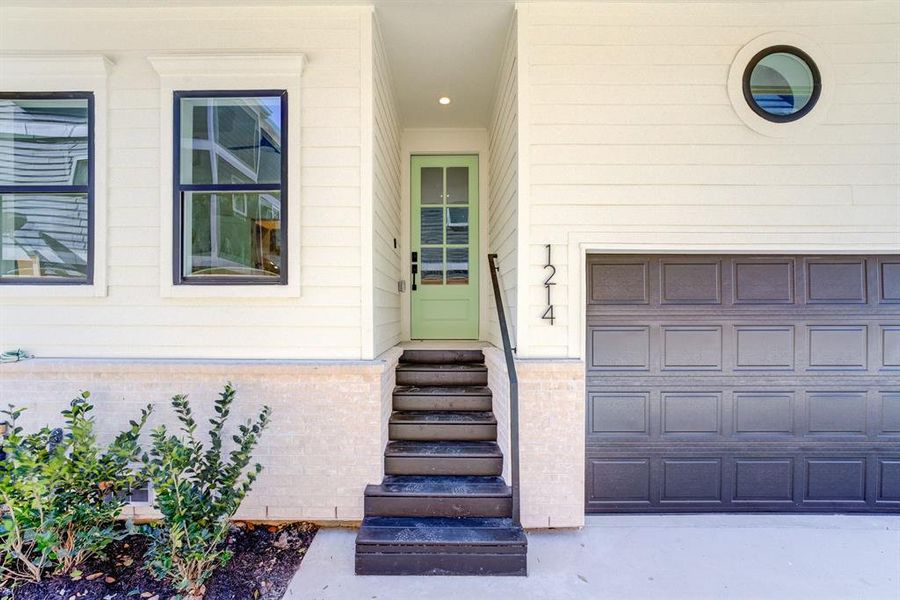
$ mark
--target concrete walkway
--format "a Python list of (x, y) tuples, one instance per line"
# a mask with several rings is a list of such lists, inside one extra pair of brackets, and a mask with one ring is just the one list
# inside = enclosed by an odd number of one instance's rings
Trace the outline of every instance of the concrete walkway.
[(900, 516), (849, 516), (714, 515), (708, 516), (615, 516), (589, 517), (585, 529), (529, 532), (529, 576), (525, 578), (429, 577), (356, 577), (353, 572), (355, 530), (325, 528), (318, 533), (285, 597), (290, 599), (393, 600), (415, 599), (509, 600), (622, 599), (762, 599), (766, 598), (900, 600)]

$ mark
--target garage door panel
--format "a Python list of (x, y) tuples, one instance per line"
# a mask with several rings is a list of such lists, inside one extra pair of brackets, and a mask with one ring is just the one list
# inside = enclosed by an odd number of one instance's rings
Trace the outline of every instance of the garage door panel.
[(734, 351), (734, 370), (794, 370), (796, 354), (795, 341), (795, 329), (793, 325), (735, 325), (733, 329)]
[(795, 494), (794, 460), (789, 457), (753, 458), (739, 457), (734, 460), (734, 479), (733, 502), (738, 503), (789, 503), (793, 502)]
[(893, 503), (900, 504), (900, 454), (896, 457), (892, 458), (885, 458), (877, 460), (877, 494), (876, 501), (880, 503)]
[(665, 437), (676, 437), (680, 435), (688, 435), (693, 438), (702, 437), (719, 437), (722, 433), (722, 392), (663, 392), (660, 394), (662, 423), (661, 434)]
[(755, 436), (761, 436), (768, 438), (774, 436), (795, 436), (795, 412), (799, 409), (795, 408), (795, 393), (791, 391), (774, 391), (734, 391), (733, 398), (734, 432), (736, 436), (751, 438)]
[(614, 458), (598, 459), (590, 462), (589, 467), (593, 475), (592, 479), (594, 487), (591, 496), (591, 502), (598, 505), (609, 505), (626, 504), (651, 506), (651, 462), (649, 458), (641, 458)]
[(588, 302), (596, 304), (648, 304), (650, 300), (650, 260), (622, 260), (612, 259), (591, 264), (591, 277), (592, 285)]
[(722, 370), (722, 328), (718, 326), (704, 326), (700, 325), (688, 326), (662, 325), (661, 330), (661, 342), (662, 370), (680, 370), (684, 371), (697, 370)]
[(827, 502), (831, 503), (846, 502), (854, 502), (861, 503), (865, 501), (866, 483), (866, 462), (864, 458), (839, 457), (827, 458), (806, 458), (805, 463), (805, 502)]
[(900, 391), (888, 391), (879, 393), (880, 405), (880, 421), (879, 434), (883, 435), (900, 437)]
[(626, 436), (642, 438), (648, 438), (650, 434), (650, 392), (631, 392), (623, 391), (620, 392), (593, 393), (589, 395), (590, 425), (590, 433), (610, 435), (619, 437)]
[(681, 259), (664, 259), (659, 261), (660, 287), (659, 303), (663, 305), (684, 304), (696, 305), (701, 304), (722, 304), (722, 265), (720, 260), (683, 258)]
[(896, 325), (882, 325), (880, 339), (881, 345), (880, 352), (875, 352), (881, 359), (881, 367), (884, 369), (896, 369), (900, 370), (900, 324)]
[(596, 512), (711, 511), (833, 511), (900, 510), (900, 257), (706, 256), (590, 256), (588, 276), (607, 280), (589, 282), (587, 323), (587, 510)]
[(784, 259), (758, 258), (737, 258), (732, 261), (733, 297), (733, 304), (739, 305), (768, 304), (793, 304), (795, 300), (795, 260), (788, 258)]
[(591, 356), (591, 366), (596, 369), (612, 370), (638, 370), (645, 371), (650, 369), (650, 326), (609, 326), (591, 328), (589, 338), (592, 349)]
[(806, 362), (809, 369), (824, 370), (865, 370), (868, 365), (868, 327), (864, 325), (811, 325), (807, 327), (808, 339), (808, 356)]
[(883, 260), (879, 261), (878, 276), (879, 280), (877, 286), (880, 292), (880, 301), (885, 304), (900, 303), (900, 260)]
[(866, 260), (861, 258), (810, 258), (805, 260), (806, 286), (806, 304), (866, 304), (868, 295), (867, 284), (867, 269)]

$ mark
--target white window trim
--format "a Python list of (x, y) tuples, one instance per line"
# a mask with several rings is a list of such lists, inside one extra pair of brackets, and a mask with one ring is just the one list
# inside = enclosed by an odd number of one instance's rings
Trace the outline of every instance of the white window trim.
[(30, 283), (26, 285), (0, 285), (0, 298), (68, 298), (105, 297), (107, 293), (107, 258), (108, 254), (107, 235), (107, 168), (108, 76), (113, 64), (111, 60), (102, 55), (7, 55), (0, 58), (0, 92), (92, 92), (94, 96), (94, 159), (93, 283), (83, 285), (77, 284), (69, 285)]
[[(835, 81), (834, 73), (830, 59), (821, 46), (808, 37), (792, 32), (771, 32), (756, 37), (738, 51), (730, 68), (727, 84), (727, 91), (734, 110), (743, 123), (761, 135), (782, 138), (801, 135), (825, 121), (832, 98)], [(820, 95), (815, 105), (808, 114), (797, 120), (783, 123), (769, 121), (755, 112), (748, 104), (743, 92), (743, 78), (745, 69), (752, 58), (758, 53), (767, 48), (781, 45), (793, 46), (808, 54), (815, 63), (820, 75)]]
[[(300, 237), (301, 183), (300, 179), (301, 81), (306, 59), (304, 54), (265, 53), (261, 54), (194, 54), (149, 56), (149, 61), (160, 77), (160, 265), (159, 282), (161, 296), (167, 298), (283, 298), (300, 296)], [(229, 90), (255, 90), (259, 89), (285, 89), (288, 95), (288, 191), (287, 198), (288, 238), (287, 242), (288, 280), (287, 285), (174, 285), (172, 269), (174, 251), (172, 206), (173, 190), (173, 92), (178, 91)]]

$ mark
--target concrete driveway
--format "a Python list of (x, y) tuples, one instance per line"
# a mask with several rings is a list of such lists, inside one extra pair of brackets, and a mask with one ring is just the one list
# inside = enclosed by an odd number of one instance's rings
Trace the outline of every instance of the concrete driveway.
[(356, 577), (353, 572), (355, 530), (323, 529), (318, 534), (285, 597), (290, 599), (393, 600), (411, 599), (510, 600), (620, 599), (762, 599), (766, 598), (815, 599), (871, 599), (900, 600), (900, 517), (884, 516), (681, 515), (675, 516), (614, 516), (590, 517), (582, 530), (550, 530), (529, 532), (529, 576), (525, 578), (423, 577)]

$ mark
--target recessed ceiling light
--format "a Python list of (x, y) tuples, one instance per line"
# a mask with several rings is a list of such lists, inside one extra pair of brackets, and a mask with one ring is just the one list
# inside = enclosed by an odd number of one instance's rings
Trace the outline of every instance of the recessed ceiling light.
[(440, 97), (438, 101), (440, 105), (448, 105), (451, 103), (451, 99), (449, 97), (443, 96), (445, 97)]

